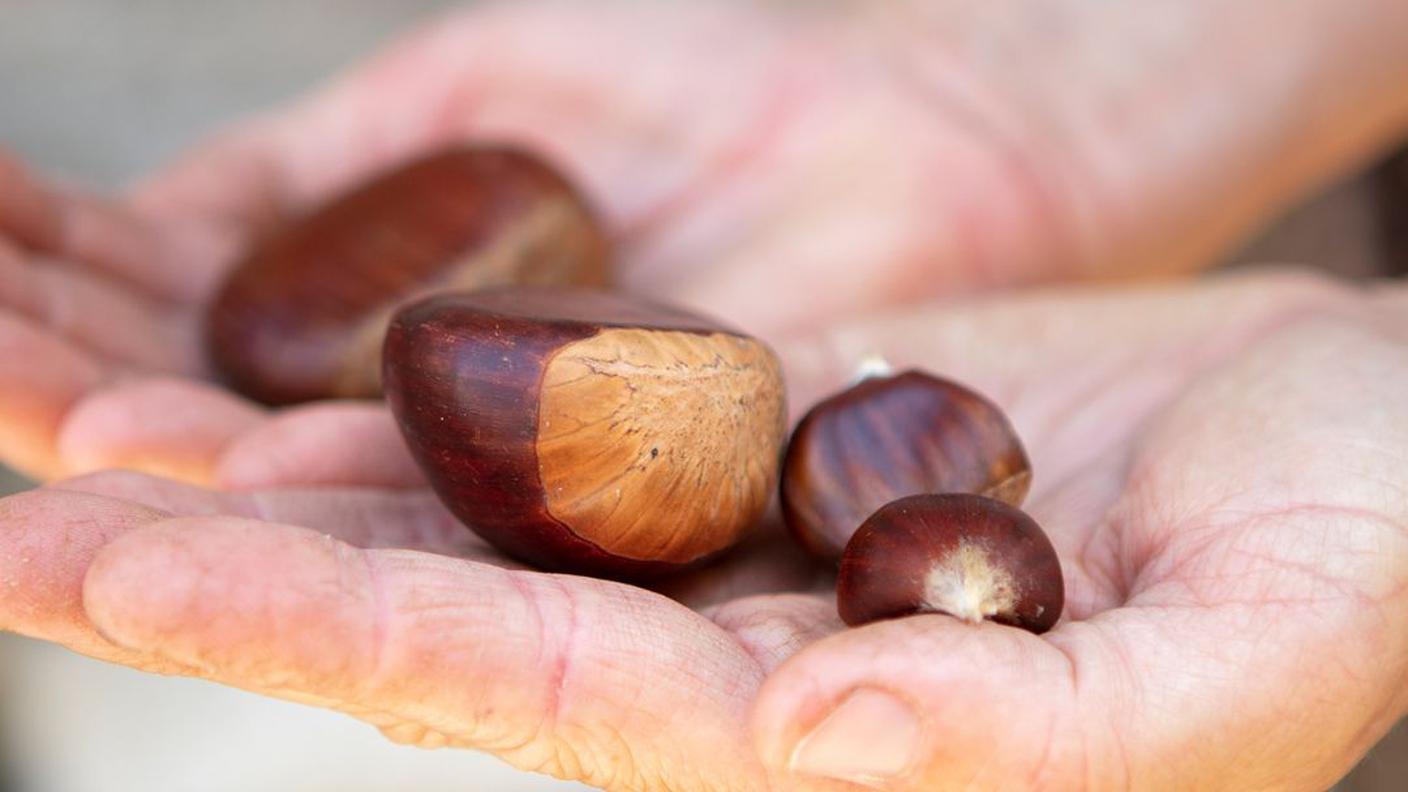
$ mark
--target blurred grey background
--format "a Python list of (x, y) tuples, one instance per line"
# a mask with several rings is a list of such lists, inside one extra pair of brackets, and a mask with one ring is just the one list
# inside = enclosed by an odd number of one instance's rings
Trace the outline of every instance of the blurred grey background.
[[(118, 188), (231, 120), (291, 99), (367, 53), (395, 32), (457, 3), (446, 0), (244, 0), (238, 3), (203, 0), (0, 0), (0, 142), (46, 172), (91, 185)], [(190, 792), (250, 790), (540, 790), (581, 789), (510, 770), (489, 757), (465, 751), (425, 752), (388, 744), (371, 729), (347, 718), (189, 680), (155, 678), (87, 660), (64, 651), (11, 636), (0, 636), (0, 789), (27, 792)], [(1335, 186), (1293, 212), (1229, 261), (1310, 261), (1353, 276), (1400, 271), (1408, 258), (1408, 166), (1402, 159)], [(1408, 787), (1408, 735), (1402, 726), (1340, 788), (1348, 792), (1397, 792)], [(24, 486), (17, 477), (0, 470), (0, 494)]]

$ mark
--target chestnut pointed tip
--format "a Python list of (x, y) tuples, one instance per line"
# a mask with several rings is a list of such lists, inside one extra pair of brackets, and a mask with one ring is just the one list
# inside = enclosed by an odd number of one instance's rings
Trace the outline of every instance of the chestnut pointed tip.
[(878, 353), (871, 353), (862, 357), (852, 378), (851, 385), (854, 386), (871, 379), (889, 377), (895, 375), (895, 369), (888, 359)]

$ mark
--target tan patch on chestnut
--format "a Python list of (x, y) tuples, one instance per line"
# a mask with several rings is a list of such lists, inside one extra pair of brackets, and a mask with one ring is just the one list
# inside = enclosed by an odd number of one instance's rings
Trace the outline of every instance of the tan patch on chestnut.
[[(785, 408), (779, 363), (769, 347), (755, 340), (731, 335), (615, 328), (565, 346), (548, 363), (542, 380), (537, 447), (539, 471), (549, 513), (583, 538), (620, 557), (685, 563), (727, 547), (762, 516), (775, 480), (785, 428)], [(672, 525), (660, 525), (661, 515), (671, 515)]]
[(1015, 612), (1020, 594), (1015, 581), (1007, 569), (993, 559), (987, 548), (979, 542), (961, 538), (956, 548), (931, 568), (925, 579), (924, 592), (924, 605), (927, 609), (946, 613), (973, 623), (1001, 614)]

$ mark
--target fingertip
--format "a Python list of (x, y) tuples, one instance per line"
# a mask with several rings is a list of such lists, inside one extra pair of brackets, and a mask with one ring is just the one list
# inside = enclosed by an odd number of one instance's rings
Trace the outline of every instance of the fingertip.
[[(190, 576), (183, 571), (181, 562), (171, 545), (160, 540), (164, 531), (138, 530), (117, 538), (97, 553), (82, 580), (81, 598), (83, 611), (95, 631), (105, 640), (123, 649), (142, 651), (150, 641), (146, 639), (154, 614), (153, 602), (189, 599), (182, 591), (191, 585)], [(161, 569), (161, 574), (152, 579), (153, 569)], [(142, 618), (135, 618), (133, 614), (142, 614)]]
[(49, 485), (50, 489), (102, 496), (157, 509), (169, 515), (186, 516), (221, 515), (239, 507), (238, 497), (172, 479), (128, 469), (110, 469), (77, 475)]
[(160, 510), (99, 495), (40, 488), (0, 499), (0, 582), (0, 628), (82, 647), (90, 634), (81, 609), (81, 584), (92, 558), (115, 537), (165, 518), (166, 514)]
[[(83, 581), (83, 609), (96, 630), (110, 641), (129, 650), (154, 653), (174, 662), (200, 667), (228, 657), (252, 658), (258, 653), (248, 651), (280, 626), (275, 601), (307, 594), (301, 586), (311, 576), (326, 584), (327, 555), (337, 553), (333, 539), (321, 540), (310, 531), (239, 518), (202, 516), (170, 518), (129, 532), (106, 545), (93, 560)], [(334, 598), (337, 585), (328, 590)], [(311, 588), (322, 588), (315, 580)]]
[(222, 389), (192, 380), (169, 378), (148, 378), (117, 383), (84, 396), (67, 415), (57, 435), (57, 450), (66, 470), (76, 474), (111, 468), (126, 468), (197, 484), (211, 483), (221, 453), (229, 442), (265, 419), (261, 409)]
[(233, 441), (223, 452), (214, 473), (214, 481), (224, 488), (244, 490), (271, 487), (335, 485), (398, 488), (424, 487), (424, 478), (409, 453), (389, 412), (379, 404), (349, 402), (331, 402), (294, 408), (279, 413)]
[(53, 478), (65, 472), (62, 456), (55, 447), (66, 411), (85, 393), (99, 384), (108, 374), (99, 361), (28, 321), (0, 311), (0, 459), (20, 471), (41, 479)]

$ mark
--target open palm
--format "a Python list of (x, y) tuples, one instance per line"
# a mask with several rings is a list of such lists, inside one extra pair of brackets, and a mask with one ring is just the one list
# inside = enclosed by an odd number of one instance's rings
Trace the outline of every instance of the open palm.
[[(1032, 454), (1037, 480), (1029, 508), (1052, 536), (1066, 571), (1069, 609), (1047, 636), (926, 615), (843, 631), (825, 577), (769, 533), (730, 560), (656, 592), (598, 580), (532, 572), (502, 562), (392, 466), (363, 470), (359, 486), (310, 486), (272, 470), (286, 485), (226, 495), (132, 473), (100, 474), (1, 500), (0, 626), (144, 669), (197, 676), (348, 712), (409, 743), (483, 748), (517, 765), (616, 789), (817, 789), (831, 776), (887, 789), (1008, 788), (1324, 788), (1408, 709), (1408, 497), (1401, 477), (1408, 440), (1408, 294), (1354, 292), (1302, 276), (1261, 274), (1192, 287), (1041, 294), (1010, 301), (926, 307), (886, 320), (851, 323), (781, 345), (804, 400), (839, 383), (855, 360), (872, 351), (972, 382), (1009, 409)], [(364, 459), (405, 454), (370, 416), (355, 443)]]
[[(1045, 61), (1010, 33), (1023, 15), (937, 13), (921, 18), (885, 3), (802, 4), (515, 3), (457, 15), (410, 35), (321, 94), (228, 132), (116, 203), (48, 185), (13, 162), (0, 163), (0, 457), (43, 479), (117, 466), (235, 487), (258, 485), (243, 472), (264, 469), (269, 453), (259, 409), (204, 381), (199, 326), (202, 305), (240, 250), (262, 232), (382, 168), (453, 139), (511, 140), (529, 144), (565, 165), (597, 200), (622, 250), (619, 278), (631, 289), (693, 305), (764, 337), (931, 297), (1011, 284), (1193, 268), (1284, 198), (1246, 194), (1256, 181), (1225, 162), (1254, 162), (1255, 137), (1206, 129), (1204, 150), (1161, 153), (1156, 120), (1170, 111), (1162, 87), (1175, 92), (1187, 75), (1125, 36), (1090, 44), (1149, 78), (1130, 101), (1147, 109), (1148, 131), (1121, 122), (1108, 131), (1079, 119), (1115, 102), (1098, 68), (1050, 70), (1073, 54), (1053, 51)], [(327, 436), (343, 421), (363, 422), (365, 413), (338, 407), (296, 412), (283, 426), (302, 438)], [(284, 437), (274, 455), (293, 468), (328, 464), (320, 445)], [(996, 46), (1013, 51), (1010, 59), (987, 58)]]

